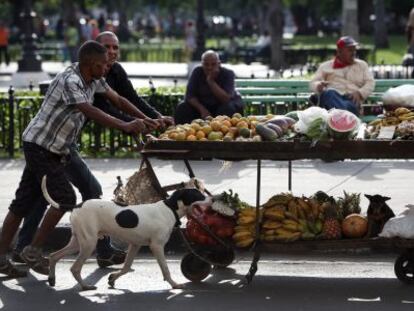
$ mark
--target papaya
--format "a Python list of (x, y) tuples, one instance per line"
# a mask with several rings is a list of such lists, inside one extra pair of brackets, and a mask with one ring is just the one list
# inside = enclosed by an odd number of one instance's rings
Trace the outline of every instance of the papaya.
[(270, 129), (267, 125), (263, 124), (258, 124), (256, 127), (256, 133), (260, 135), (265, 141), (275, 141), (277, 140), (279, 136), (278, 135), (274, 130)]
[(284, 132), (284, 129), (281, 127), (277, 125), (272, 123), (268, 123), (267, 125), (266, 123), (266, 126), (274, 131), (275, 131), (278, 136), (279, 137), (283, 136)]

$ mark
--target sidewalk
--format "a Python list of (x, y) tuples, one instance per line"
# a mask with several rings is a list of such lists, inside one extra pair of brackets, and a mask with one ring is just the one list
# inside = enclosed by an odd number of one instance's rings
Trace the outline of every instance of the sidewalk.
[[(129, 62), (121, 62), (129, 77), (132, 81), (135, 87), (148, 86), (149, 77), (153, 79), (155, 87), (164, 86), (166, 83), (158, 83), (157, 80), (168, 80), (168, 86), (174, 84), (174, 79), (176, 79), (179, 85), (185, 85), (189, 74), (194, 64), (180, 63), (151, 63)], [(223, 66), (232, 69), (235, 73), (237, 78), (249, 78), (253, 75), (257, 78), (266, 78), (269, 74), (271, 77), (274, 73), (267, 65), (263, 65), (259, 63), (254, 63), (249, 65), (243, 64), (224, 64)], [(11, 79), (11, 75), (16, 72), (18, 67), (16, 62), (12, 62), (9, 66), (5, 66), (5, 64), (0, 64), (0, 88), (2, 91), (10, 86)], [(52, 77), (53, 77), (71, 63), (55, 62), (50, 62), (46, 61), (42, 63), (42, 69)]]
[[(399, 214), (404, 208), (405, 204), (413, 203), (411, 179), (414, 175), (414, 162), (410, 160), (366, 160), (326, 163), (318, 160), (293, 161), (293, 194), (298, 195), (304, 195), (308, 196), (319, 190), (324, 191), (333, 196), (343, 196), (343, 190), (350, 192), (360, 192), (370, 194), (381, 194), (391, 197), (389, 204), (395, 213)], [(214, 194), (231, 189), (239, 194), (242, 200), (254, 205), (256, 201), (256, 161), (226, 162), (213, 160), (211, 161), (191, 161), (192, 168), (197, 177), (204, 181), (208, 190)], [(139, 159), (86, 159), (89, 166), (103, 186), (104, 199), (111, 199), (113, 191), (116, 185), (116, 176), (121, 176), (124, 182), (138, 169)], [(0, 164), (0, 225), (1, 226), (19, 181), (24, 165), (24, 160), (13, 160), (1, 159)], [(287, 191), (287, 181), (288, 175), (287, 162), (262, 161), (261, 195), (260, 199), (261, 205), (272, 195), (282, 192)], [(162, 186), (188, 180), (185, 166), (182, 161), (171, 161), (151, 160)], [(69, 213), (61, 221), (48, 246), (52, 248), (60, 247), (69, 236)], [(368, 200), (361, 194), (361, 205), (363, 212), (367, 212)]]

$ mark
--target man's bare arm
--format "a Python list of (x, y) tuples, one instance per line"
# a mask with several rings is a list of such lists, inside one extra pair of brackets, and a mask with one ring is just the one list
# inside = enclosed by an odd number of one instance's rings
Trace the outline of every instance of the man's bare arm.
[(136, 134), (148, 131), (145, 123), (143, 120), (139, 119), (129, 122), (125, 122), (109, 115), (97, 108), (87, 103), (81, 103), (76, 106), (86, 117), (95, 121), (105, 126), (121, 130), (127, 133)]
[(105, 92), (106, 97), (117, 107), (122, 111), (123, 111), (129, 115), (137, 118), (144, 119), (146, 124), (152, 129), (155, 129), (159, 127), (159, 123), (155, 120), (152, 119), (148, 117), (141, 111), (135, 106), (125, 98), (121, 96), (116, 92), (112, 89), (109, 89), (109, 90)]

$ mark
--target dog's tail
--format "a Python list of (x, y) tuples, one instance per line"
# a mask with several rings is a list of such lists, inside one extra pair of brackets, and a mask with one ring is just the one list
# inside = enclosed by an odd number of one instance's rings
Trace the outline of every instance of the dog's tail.
[(77, 205), (61, 204), (58, 203), (51, 198), (47, 190), (46, 179), (47, 181), (47, 177), (45, 174), (42, 179), (41, 186), (42, 191), (43, 195), (46, 200), (52, 207), (65, 211), (70, 211), (78, 207)]

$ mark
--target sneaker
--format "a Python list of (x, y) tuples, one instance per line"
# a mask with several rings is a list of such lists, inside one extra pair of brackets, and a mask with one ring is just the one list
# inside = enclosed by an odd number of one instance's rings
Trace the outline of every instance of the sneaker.
[(121, 264), (125, 262), (126, 254), (124, 251), (116, 249), (112, 249), (109, 255), (105, 256), (98, 254), (97, 255), (97, 262), (100, 268), (103, 268), (108, 267), (114, 265)]
[(47, 258), (42, 257), (42, 253), (40, 248), (38, 248), (30, 246), (26, 246), (20, 254), (21, 256), (28, 266), (36, 272), (40, 274), (47, 275), (49, 275), (49, 262)]
[(13, 250), (11, 260), (16, 263), (23, 264), (25, 264), (26, 263), (22, 257), (21, 255), (21, 251), (15, 250)]
[(27, 272), (16, 268), (9, 260), (5, 260), (1, 262), (0, 263), (0, 274), (4, 274), (5, 275), (9, 278), (18, 278), (25, 277), (27, 276)]

